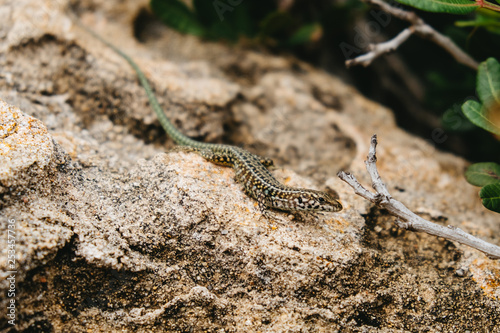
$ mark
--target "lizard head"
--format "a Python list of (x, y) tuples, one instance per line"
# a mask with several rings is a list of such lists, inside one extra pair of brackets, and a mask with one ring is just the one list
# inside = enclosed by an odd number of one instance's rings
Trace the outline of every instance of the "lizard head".
[(294, 199), (297, 209), (303, 211), (311, 211), (336, 212), (341, 211), (343, 207), (339, 200), (332, 195), (326, 192), (313, 190), (306, 190), (304, 189), (297, 193)]

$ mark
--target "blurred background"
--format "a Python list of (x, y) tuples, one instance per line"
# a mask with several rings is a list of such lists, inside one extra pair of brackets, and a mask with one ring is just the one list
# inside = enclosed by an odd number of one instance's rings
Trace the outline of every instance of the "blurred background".
[[(475, 162), (482, 161), (500, 162), (500, 145), (498, 137), (470, 123), (461, 111), (461, 104), (470, 99), (476, 99), (476, 70), (456, 62), (451, 55), (432, 42), (413, 35), (394, 52), (378, 58), (368, 67), (356, 66), (346, 68), (345, 61), (366, 53), (370, 43), (379, 43), (393, 38), (410, 24), (386, 13), (378, 8), (358, 0), (251, 0), (194, 0), (190, 1), (174, 0), (151, 0), (152, 13), (145, 11), (136, 19), (136, 38), (145, 38), (141, 28), (144, 22), (156, 19), (180, 32), (195, 35), (207, 40), (238, 44), (242, 46), (280, 55), (291, 54), (342, 79), (355, 87), (369, 98), (390, 108), (394, 111), (399, 127), (430, 140), (437, 132), (447, 140), (435, 140), (437, 148), (455, 153)], [(427, 23), (441, 33), (449, 37), (463, 50), (480, 63), (490, 57), (500, 58), (500, 13), (480, 9), (465, 15), (426, 12), (394, 2), (388, 2), (394, 6), (415, 12)]]

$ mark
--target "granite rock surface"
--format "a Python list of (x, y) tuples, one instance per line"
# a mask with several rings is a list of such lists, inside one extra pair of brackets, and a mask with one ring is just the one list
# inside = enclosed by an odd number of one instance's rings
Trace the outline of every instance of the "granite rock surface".
[[(390, 110), (369, 100), (338, 79), (297, 60), (183, 36), (159, 24), (146, 10), (148, 1), (25, 1), (0, 4), (0, 247), (1, 331), (72, 332), (243, 332), (293, 332), (496, 331), (500, 325), (500, 264), (469, 248), (434, 237), (396, 229), (393, 218), (357, 196), (335, 176), (339, 170), (350, 171), (369, 186), (363, 163), (371, 134), (379, 136), (378, 168), (393, 195), (415, 212), (437, 223), (454, 225), (495, 244), (500, 244), (500, 222), (498, 215), (482, 209), (477, 190), (464, 180), (465, 160), (437, 150), (434, 145), (447, 134), (438, 130), (426, 140), (411, 135), (398, 128)], [(271, 220), (261, 216), (255, 201), (244, 194), (231, 169), (213, 165), (197, 155), (174, 150), (149, 107), (147, 97), (126, 62), (72, 23), (66, 11), (69, 6), (84, 22), (131, 55), (144, 70), (169, 117), (185, 134), (203, 141), (232, 143), (276, 160), (275, 176), (287, 185), (337, 191), (345, 207), (342, 212), (315, 216), (274, 212)], [(10, 324), (7, 310), (12, 273), (15, 277), (16, 307), (15, 327)], [(15, 269), (9, 269), (10, 250), (15, 252)]]

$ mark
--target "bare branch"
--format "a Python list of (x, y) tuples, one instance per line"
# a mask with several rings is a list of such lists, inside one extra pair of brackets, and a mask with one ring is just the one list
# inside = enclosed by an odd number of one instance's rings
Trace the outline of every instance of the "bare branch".
[(361, 65), (365, 67), (369, 66), (376, 58), (386, 53), (391, 52), (395, 50), (404, 42), (410, 37), (413, 31), (408, 28), (400, 32), (396, 37), (389, 41), (377, 44), (369, 44), (370, 52), (352, 59), (346, 61), (345, 63), (347, 67), (355, 65)]
[(400, 202), (392, 198), (381, 178), (376, 167), (376, 150), (377, 140), (376, 135), (372, 135), (369, 153), (365, 164), (372, 181), (372, 186), (376, 191), (375, 195), (362, 186), (352, 174), (343, 172), (338, 173), (339, 178), (343, 180), (354, 189), (355, 193), (386, 210), (391, 214), (397, 217), (396, 225), (401, 228), (426, 233), (460, 243), (476, 249), (484, 253), (491, 259), (500, 259), (500, 247), (489, 243), (471, 235), (456, 227), (439, 225), (426, 220), (412, 212)]
[(438, 32), (433, 28), (425, 23), (421, 19), (421, 24), (414, 25), (411, 27), (415, 29), (415, 34), (419, 36), (430, 40), (442, 48), (455, 58), (456, 61), (465, 65), (477, 71), (479, 65), (477, 61), (476, 61), (466, 53), (459, 48), (449, 37), (443, 35)]
[(457, 60), (456, 61), (465, 65), (475, 70), (478, 68), (478, 64), (475, 60), (462, 50), (449, 38), (441, 34), (423, 21), (422, 19), (413, 12), (407, 11), (394, 7), (387, 3), (381, 0), (363, 0), (366, 2), (378, 6), (384, 11), (402, 20), (408, 21), (412, 25), (404, 30), (393, 39), (384, 43), (374, 44), (370, 44), (370, 52), (352, 59), (346, 61), (346, 66), (360, 65), (367, 66), (376, 58), (385, 53), (393, 51), (403, 43), (413, 33), (423, 38), (428, 39), (444, 49)]

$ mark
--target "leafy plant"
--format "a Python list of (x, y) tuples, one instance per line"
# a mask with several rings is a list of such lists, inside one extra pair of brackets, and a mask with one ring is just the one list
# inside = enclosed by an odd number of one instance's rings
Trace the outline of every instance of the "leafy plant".
[(491, 162), (487, 163), (477, 163), (470, 166), (467, 170), (465, 174), (467, 181), (473, 185), (480, 186), (482, 187), (479, 194), (480, 197), (484, 206), (489, 209), (496, 212), (500, 212), (500, 165)]
[(469, 100), (462, 105), (462, 111), (472, 123), (488, 131), (497, 135), (500, 135), (500, 64), (495, 58), (490, 58), (480, 64), (477, 77), (476, 88), (481, 103), (474, 100)]
[[(472, 100), (465, 102), (462, 106), (462, 111), (469, 120), (476, 125), (496, 135), (500, 135), (500, 64), (495, 58), (490, 58), (480, 64), (478, 71), (476, 87), (480, 102)], [(500, 165), (491, 162), (489, 163), (480, 163), (472, 164), (466, 171), (465, 175), (468, 182), (474, 185), (482, 187), (479, 194), (483, 204), (487, 208), (496, 212), (500, 212)]]
[(479, 8), (485, 8), (496, 11), (500, 11), (500, 6), (484, 0), (478, 0), (474, 1), (468, 0), (397, 0), (398, 2), (423, 10), (431, 12), (440, 12), (454, 14), (466, 14), (471, 12)]
[(500, 13), (493, 11), (480, 8), (476, 10), (476, 15), (472, 20), (464, 21), (458, 21), (454, 24), (459, 27), (465, 27), (484, 28), (490, 32), (497, 34), (500, 34)]
[[(479, 100), (468, 100), (461, 107), (463, 114), (475, 125), (490, 132), (500, 139), (500, 64), (496, 59), (491, 57), (479, 65), (476, 82), (476, 89)], [(499, 5), (483, 0), (396, 0), (399, 2), (425, 11), (455, 14), (465, 14), (477, 11), (473, 20), (455, 22), (458, 27), (482, 27), (493, 33), (500, 34), (500, 9)], [(481, 187), (479, 194), (483, 204), (488, 209), (500, 213), (500, 165), (492, 162), (472, 164), (465, 172), (465, 177), (470, 184)], [(500, 0), (496, 0), (499, 4)]]
[(192, 0), (192, 7), (188, 7), (182, 0), (151, 0), (150, 5), (153, 11), (163, 23), (183, 33), (191, 34), (208, 39), (225, 40), (234, 42), (241, 38), (254, 39), (272, 45), (280, 44), (286, 46), (293, 46), (317, 40), (322, 31), (321, 27), (318, 22), (303, 22), (284, 9), (279, 9), (274, 1), (217, 0), (213, 1), (201, 0)]
[(475, 10), (480, 6), (478, 4), (469, 0), (398, 0), (398, 2), (417, 8), (423, 10), (433, 12), (440, 12), (456, 14), (466, 14)]

